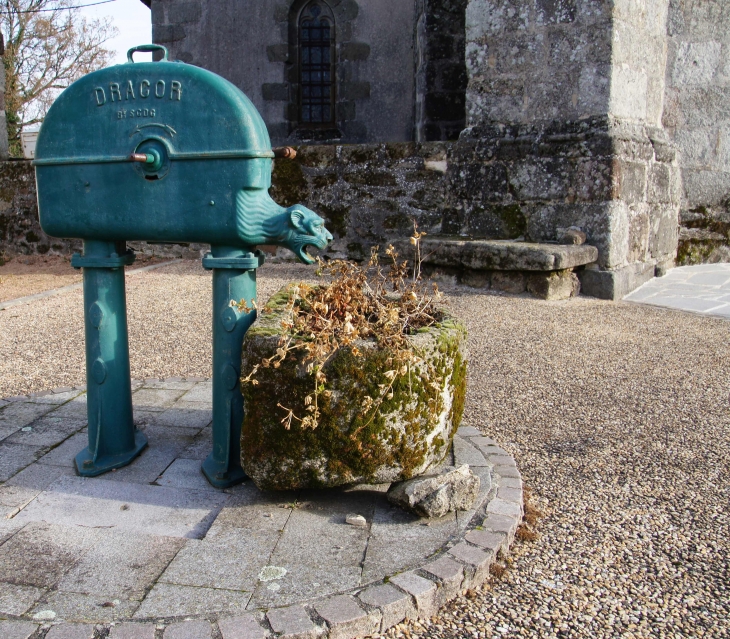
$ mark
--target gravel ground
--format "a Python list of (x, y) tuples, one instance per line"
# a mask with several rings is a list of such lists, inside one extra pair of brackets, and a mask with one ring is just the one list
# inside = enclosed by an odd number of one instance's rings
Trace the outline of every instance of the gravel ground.
[[(453, 288), (447, 295), (470, 329), (470, 381), (464, 424), (475, 425), (504, 444), (514, 455), (543, 518), (537, 523), (538, 540), (516, 543), (503, 576), (453, 602), (426, 625), (410, 624), (394, 629), (388, 636), (443, 638), (470, 637), (730, 637), (730, 471), (730, 322), (668, 310), (582, 298), (559, 303)], [(183, 263), (129, 278), (128, 287), (133, 377), (208, 376), (210, 367), (210, 276), (196, 264)], [(81, 295), (79, 291), (0, 313), (0, 396), (83, 383)], [(294, 266), (268, 265), (259, 272), (260, 299), (264, 299), (286, 282), (312, 272)]]

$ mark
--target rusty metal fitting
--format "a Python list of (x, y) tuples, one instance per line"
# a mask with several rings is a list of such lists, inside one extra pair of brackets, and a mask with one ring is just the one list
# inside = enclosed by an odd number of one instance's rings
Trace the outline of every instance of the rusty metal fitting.
[(274, 154), (275, 158), (288, 159), (292, 159), (296, 158), (297, 154), (296, 150), (291, 147), (279, 147), (273, 149)]
[(154, 161), (154, 158), (151, 160), (149, 155), (145, 153), (133, 153), (129, 156), (129, 160), (134, 162), (149, 163), (150, 161)]

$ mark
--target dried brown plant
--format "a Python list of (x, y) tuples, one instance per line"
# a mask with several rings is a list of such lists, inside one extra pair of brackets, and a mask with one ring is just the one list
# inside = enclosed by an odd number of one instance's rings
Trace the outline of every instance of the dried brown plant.
[[(260, 367), (278, 367), (294, 351), (303, 351), (306, 370), (313, 378), (313, 390), (305, 399), (304, 413), (300, 416), (292, 408), (279, 404), (285, 415), (281, 421), (289, 429), (294, 421), (304, 428), (317, 428), (320, 416), (320, 397), (328, 392), (326, 364), (340, 347), (347, 347), (354, 356), (362, 355), (357, 344), (362, 340), (370, 340), (389, 352), (388, 365), (377, 397), (367, 397), (361, 413), (373, 415), (383, 401), (392, 398), (393, 383), (399, 378), (413, 374), (416, 366), (429, 377), (427, 365), (409, 343), (408, 336), (439, 321), (442, 315), (438, 305), (441, 295), (436, 285), (426, 286), (421, 279), (420, 239), (425, 233), (419, 232), (414, 222), (414, 232), (411, 240), (415, 255), (413, 271), (409, 273), (407, 261), (399, 261), (397, 252), (391, 245), (385, 250), (386, 264), (381, 263), (377, 246), (372, 249), (369, 261), (363, 266), (344, 260), (318, 261), (317, 276), (329, 278), (325, 284), (314, 286), (300, 283), (291, 288), (282, 324), (283, 331), (275, 355), (255, 366), (241, 382), (256, 384), (256, 374)], [(438, 385), (440, 381), (433, 376), (427, 382)], [(249, 310), (248, 305), (241, 301), (239, 310)], [(264, 306), (263, 313), (272, 310)]]

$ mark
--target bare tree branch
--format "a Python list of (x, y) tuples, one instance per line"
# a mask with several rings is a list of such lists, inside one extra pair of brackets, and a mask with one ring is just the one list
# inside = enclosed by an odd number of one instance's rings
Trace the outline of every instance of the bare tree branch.
[(103, 47), (104, 43), (116, 35), (117, 31), (110, 19), (87, 21), (73, 5), (72, 0), (0, 0), (0, 27), (5, 39), (4, 67), (6, 82), (5, 98), (9, 140), (12, 152), (19, 154), (20, 131), (25, 126), (41, 122), (57, 95), (82, 75), (107, 66), (113, 53)]

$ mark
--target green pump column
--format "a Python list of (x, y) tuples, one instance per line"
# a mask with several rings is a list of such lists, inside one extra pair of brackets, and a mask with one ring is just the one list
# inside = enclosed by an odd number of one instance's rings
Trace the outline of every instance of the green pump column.
[(85, 326), (88, 428), (89, 445), (75, 457), (77, 471), (83, 476), (95, 476), (130, 463), (147, 445), (146, 437), (135, 428), (133, 420), (126, 306), (124, 266), (134, 261), (134, 253), (127, 251), (125, 242), (84, 241), (84, 255), (75, 254), (72, 258), (72, 266), (83, 269), (84, 310)]
[(252, 252), (230, 247), (212, 246), (211, 251), (203, 260), (203, 267), (213, 271), (213, 450), (202, 465), (203, 472), (213, 486), (220, 488), (230, 487), (247, 479), (240, 462), (240, 440), (244, 409), (240, 386), (242, 346), (245, 333), (256, 319), (256, 311), (242, 312), (230, 305), (232, 301), (237, 303), (244, 299), (249, 306), (256, 297), (256, 269), (264, 262), (261, 251)]

